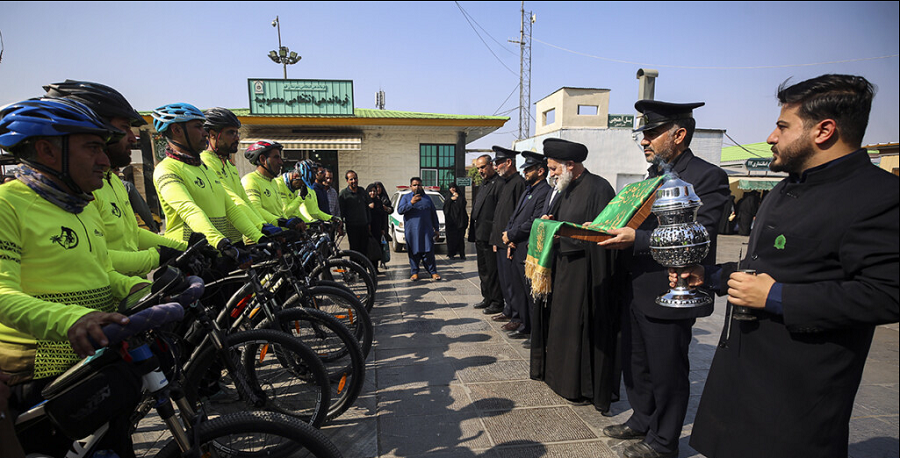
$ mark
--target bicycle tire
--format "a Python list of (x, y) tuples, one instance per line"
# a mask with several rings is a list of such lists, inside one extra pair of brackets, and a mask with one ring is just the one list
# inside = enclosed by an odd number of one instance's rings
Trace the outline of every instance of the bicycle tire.
[(327, 280), (336, 281), (347, 286), (365, 307), (367, 312), (371, 310), (374, 304), (375, 296), (375, 288), (371, 277), (366, 271), (364, 267), (354, 262), (343, 259), (327, 259), (325, 263), (316, 267), (312, 272), (310, 276), (320, 280)]
[[(297, 307), (278, 311), (275, 318), (281, 326), (281, 331), (291, 333), (312, 349), (323, 363), (329, 376), (331, 391), (331, 401), (326, 422), (338, 417), (354, 404), (362, 390), (365, 377), (365, 361), (359, 343), (346, 326), (332, 316), (319, 310)], [(266, 318), (257, 326), (261, 328), (272, 328), (276, 325)]]
[[(271, 410), (302, 419), (315, 427), (321, 426), (326, 419), (330, 400), (330, 386), (324, 366), (312, 350), (290, 334), (268, 329), (256, 329), (227, 334), (225, 344), (239, 374), (232, 374), (225, 370), (217, 350), (211, 345), (201, 351), (191, 363), (185, 375), (184, 391), (189, 401), (203, 404), (204, 413), (212, 416), (244, 411), (248, 408)], [(260, 398), (256, 404), (251, 404), (251, 393)], [(203, 388), (213, 386), (213, 393), (203, 393)]]
[(347, 259), (363, 266), (369, 274), (373, 281), (376, 291), (378, 287), (377, 269), (370, 259), (362, 253), (354, 250), (338, 250), (333, 259)]
[(305, 289), (303, 293), (306, 297), (301, 298), (298, 294), (294, 294), (284, 302), (285, 309), (292, 307), (307, 307), (323, 311), (336, 318), (349, 329), (359, 343), (364, 357), (367, 358), (372, 346), (374, 334), (373, 326), (370, 316), (356, 296), (342, 288), (326, 286), (313, 286)]
[[(291, 457), (342, 458), (342, 454), (326, 436), (312, 427), (294, 418), (274, 412), (241, 412), (221, 417), (201, 423), (196, 430), (196, 447), (200, 448), (200, 456), (239, 458), (284, 458)], [(183, 454), (173, 439), (161, 449), (156, 458), (181, 458)], [(275, 443), (258, 450), (246, 450), (250, 446), (259, 445), (258, 440), (269, 439)], [(232, 440), (224, 440), (225, 437), (239, 436)]]

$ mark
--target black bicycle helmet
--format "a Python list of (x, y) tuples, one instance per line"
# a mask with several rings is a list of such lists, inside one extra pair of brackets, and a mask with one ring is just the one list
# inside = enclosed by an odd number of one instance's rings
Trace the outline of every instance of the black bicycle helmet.
[(242, 124), (234, 113), (225, 108), (219, 107), (215, 107), (207, 110), (204, 113), (206, 120), (203, 126), (206, 131), (213, 129), (219, 131), (225, 128), (230, 127), (240, 128)]
[(70, 80), (64, 82), (51, 84), (43, 86), (47, 97), (57, 97), (75, 100), (87, 106), (100, 116), (108, 120), (117, 117), (128, 118), (131, 126), (136, 127), (148, 124), (119, 92), (112, 88), (102, 84), (90, 82)]

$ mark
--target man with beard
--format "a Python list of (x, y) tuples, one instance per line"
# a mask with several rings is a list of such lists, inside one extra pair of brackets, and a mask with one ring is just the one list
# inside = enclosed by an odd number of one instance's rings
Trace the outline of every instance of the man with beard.
[(264, 218), (277, 221), (278, 226), (304, 230), (305, 225), (301, 218), (288, 216), (285, 211), (286, 207), (277, 188), (277, 181), (272, 181), (279, 176), (283, 165), (282, 153), (283, 149), (282, 145), (276, 142), (267, 140), (261, 140), (248, 147), (244, 154), (245, 158), (252, 164), (257, 166), (256, 170), (245, 175), (241, 181), (243, 188), (246, 192), (250, 201)]
[[(625, 389), (634, 414), (623, 424), (606, 427), (603, 434), (620, 439), (644, 438), (625, 449), (624, 455), (629, 458), (673, 457), (678, 455), (678, 445), (690, 395), (688, 352), (695, 318), (711, 315), (713, 307), (674, 308), (657, 305), (654, 299), (668, 290), (667, 271), (650, 256), (650, 234), (659, 225), (656, 217), (650, 217), (636, 230), (628, 227), (609, 231), (614, 237), (599, 244), (610, 249), (623, 250), (625, 268), (629, 275), (622, 326), (622, 353)], [(649, 176), (676, 175), (693, 186), (702, 203), (696, 220), (705, 227), (710, 237), (709, 252), (703, 263), (715, 263), (717, 230), (729, 191), (727, 177), (723, 170), (693, 155), (689, 147), (695, 127), (692, 111), (705, 103), (678, 104), (652, 100), (639, 100), (634, 107), (642, 113), (646, 123), (634, 131), (644, 133), (641, 143), (646, 160), (650, 163)]]
[[(511, 320), (519, 321), (519, 325), (508, 335), (512, 338), (522, 338), (529, 339), (531, 332), (531, 318), (534, 302), (525, 279), (525, 262), (527, 255), (529, 238), (533, 221), (542, 216), (545, 201), (550, 191), (550, 187), (547, 183), (547, 164), (543, 155), (525, 150), (522, 154), (526, 161), (524, 165), (524, 178), (526, 187), (519, 200), (502, 236), (507, 246), (506, 255), (512, 262), (514, 273), (512, 277), (514, 294), (514, 301), (510, 304), (512, 309)], [(527, 339), (523, 344), (527, 348), (532, 343)]]
[[(517, 312), (513, 317), (511, 303), (525, 300), (518, 295), (519, 291), (514, 289), (515, 279), (515, 271), (511, 258), (507, 256), (508, 252), (508, 245), (503, 239), (503, 234), (516, 207), (517, 202), (525, 187), (525, 182), (516, 169), (515, 158), (519, 152), (494, 145), (493, 150), (495, 152), (494, 167), (499, 177), (497, 182), (503, 186), (497, 198), (491, 234), (489, 240), (495, 251), (499, 281), (505, 305), (501, 308), (502, 313), (491, 318), (495, 321), (510, 321), (501, 327), (504, 331), (515, 332), (521, 324), (521, 318)], [(484, 313), (497, 313), (490, 307), (485, 309)], [(527, 338), (520, 333), (514, 335), (514, 338)]]
[[(592, 243), (569, 238), (560, 238), (555, 242), (552, 275), (552, 293), (548, 299), (550, 307), (535, 307), (541, 311), (532, 316), (531, 378), (544, 380), (553, 391), (575, 404), (593, 404), (598, 411), (608, 412), (611, 401), (618, 399), (618, 373), (615, 369), (619, 312), (612, 279), (614, 254)], [(594, 219), (615, 195), (614, 190), (606, 180), (589, 172), (582, 164), (589, 152), (584, 145), (550, 137), (544, 141), (543, 146), (550, 173), (557, 177), (556, 188), (558, 192), (545, 218), (581, 224)]]
[(208, 135), (208, 149), (199, 154), (204, 165), (215, 172), (226, 192), (240, 211), (258, 228), (262, 228), (264, 224), (276, 225), (278, 218), (273, 215), (263, 215), (257, 207), (253, 206), (242, 184), (241, 178), (231, 156), (237, 152), (240, 139), (239, 130), (242, 124), (230, 110), (216, 106), (204, 112), (205, 120), (203, 126)]
[(322, 165), (317, 165), (315, 180), (313, 184), (313, 189), (316, 195), (318, 208), (324, 213), (331, 215), (330, 207), (328, 199), (328, 193), (327, 191), (328, 187), (325, 183), (325, 169)]
[[(172, 103), (153, 110), (154, 128), (167, 139), (166, 158), (157, 165), (154, 171), (154, 181), (167, 222), (166, 237), (187, 241), (193, 232), (202, 232), (211, 246), (215, 247), (232, 260), (246, 262), (248, 257), (233, 247), (244, 236), (256, 243), (264, 234), (233, 201), (225, 190), (217, 174), (202, 162), (200, 155), (207, 144), (208, 133), (204, 129), (205, 116), (195, 106), (185, 103)], [(277, 227), (263, 225), (268, 235), (275, 235)]]
[(67, 80), (61, 83), (50, 84), (44, 87), (48, 97), (61, 97), (83, 103), (107, 122), (125, 133), (117, 142), (107, 145), (106, 151), (111, 167), (106, 173), (102, 188), (94, 191), (92, 205), (96, 206), (105, 224), (104, 234), (110, 259), (115, 270), (125, 275), (144, 276), (159, 265), (176, 256), (187, 247), (185, 242), (166, 238), (138, 226), (125, 185), (112, 169), (124, 167), (131, 163), (131, 150), (137, 139), (131, 128), (147, 124), (118, 91), (102, 84), (82, 81)]
[(344, 217), (350, 249), (364, 254), (368, 253), (368, 241), (370, 229), (369, 211), (374, 205), (367, 192), (358, 186), (359, 182), (357, 173), (351, 169), (344, 174), (348, 186), (340, 192), (339, 197), (340, 212)]
[(778, 88), (781, 113), (767, 142), (772, 145), (773, 158), (769, 169), (790, 173), (767, 196), (760, 207), (741, 269), (753, 269), (757, 274), (741, 273), (735, 263), (707, 267), (697, 266), (682, 274), (692, 286), (706, 284), (736, 306), (750, 307), (758, 320), (735, 322), (716, 351), (702, 395), (690, 443), (694, 448), (708, 457), (844, 457), (848, 456), (849, 421), (876, 325), (895, 322), (900, 318), (898, 272), (900, 265), (900, 203), (898, 178), (872, 164), (866, 150), (861, 148), (875, 89), (864, 77), (832, 74)]
[(468, 236), (468, 242), (475, 242), (477, 264), (482, 297), (482, 301), (473, 306), (477, 309), (485, 309), (484, 314), (492, 314), (501, 312), (503, 308), (503, 297), (498, 278), (497, 261), (495, 249), (490, 243), (490, 238), (493, 227), (495, 209), (502, 185), (493, 166), (490, 155), (483, 155), (475, 160), (475, 165), (482, 179), (482, 183), (475, 198), (471, 215)]

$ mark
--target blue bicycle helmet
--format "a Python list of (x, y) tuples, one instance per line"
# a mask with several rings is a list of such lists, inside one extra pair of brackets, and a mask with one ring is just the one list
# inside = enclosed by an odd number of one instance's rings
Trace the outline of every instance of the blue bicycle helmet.
[(118, 140), (124, 133), (106, 122), (84, 104), (73, 100), (53, 97), (31, 99), (7, 105), (0, 110), (0, 147), (9, 150), (27, 138), (45, 136), (63, 136), (71, 134), (91, 134), (101, 136), (106, 142)]
[(191, 104), (185, 103), (173, 103), (156, 108), (151, 114), (154, 120), (153, 125), (157, 132), (162, 133), (168, 129), (173, 124), (178, 123), (182, 123), (194, 120), (201, 120), (205, 121), (205, 117), (201, 111)]
[(18, 156), (16, 146), (33, 137), (63, 137), (61, 170), (58, 171), (35, 161), (18, 157), (22, 162), (42, 172), (58, 178), (76, 194), (85, 193), (72, 179), (69, 173), (68, 134), (87, 134), (100, 136), (106, 142), (115, 142), (123, 136), (124, 132), (107, 123), (88, 107), (75, 100), (52, 97), (46, 97), (38, 99), (32, 99), (7, 105), (0, 110), (0, 146)]
[(315, 182), (315, 177), (318, 166), (314, 161), (307, 159), (297, 163), (295, 166), (295, 170), (299, 175), (301, 179), (307, 187), (312, 188)]

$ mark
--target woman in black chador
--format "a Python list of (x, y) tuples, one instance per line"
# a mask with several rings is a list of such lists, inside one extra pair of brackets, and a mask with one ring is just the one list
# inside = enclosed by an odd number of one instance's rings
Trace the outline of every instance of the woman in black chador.
[(461, 260), (466, 260), (465, 249), (465, 232), (469, 222), (466, 208), (467, 202), (465, 198), (464, 191), (455, 184), (449, 185), (449, 192), (446, 197), (443, 209), (445, 217), (445, 225), (447, 240), (448, 257), (452, 259), (458, 254)]

